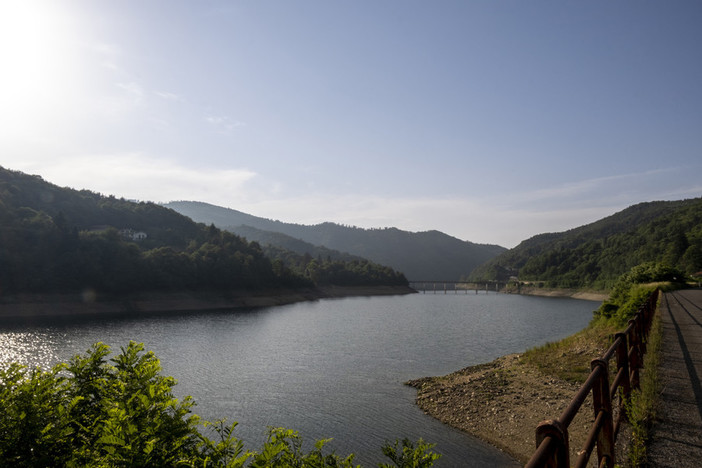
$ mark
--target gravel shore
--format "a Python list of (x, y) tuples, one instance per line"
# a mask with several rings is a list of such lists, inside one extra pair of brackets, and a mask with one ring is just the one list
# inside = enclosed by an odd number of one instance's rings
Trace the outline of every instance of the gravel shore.
[[(509, 454), (522, 463), (526, 463), (535, 451), (535, 429), (542, 420), (557, 418), (569, 404), (579, 389), (580, 385), (546, 376), (534, 366), (523, 361), (518, 353), (499, 358), (492, 362), (466, 368), (442, 377), (428, 377), (406, 382), (417, 389), (417, 404), (427, 414), (446, 424), (464, 431), (493, 445)], [(577, 452), (581, 449), (593, 421), (591, 397), (588, 397), (579, 413), (569, 427), (571, 463), (577, 460)], [(628, 436), (625, 429), (620, 435), (624, 441)], [(621, 458), (626, 454), (622, 453), (617, 458)]]

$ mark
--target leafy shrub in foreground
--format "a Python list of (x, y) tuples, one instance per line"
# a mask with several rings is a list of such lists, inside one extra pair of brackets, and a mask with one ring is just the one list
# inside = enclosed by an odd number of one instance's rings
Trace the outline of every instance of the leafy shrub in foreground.
[[(237, 424), (226, 425), (224, 421), (211, 422), (203, 421), (191, 411), (194, 404), (191, 396), (179, 401), (173, 396), (174, 378), (161, 375), (160, 362), (152, 352), (144, 352), (143, 344), (131, 343), (108, 362), (109, 346), (98, 342), (83, 356), (77, 356), (46, 371), (37, 368), (32, 370), (15, 363), (0, 368), (0, 453), (0, 466), (29, 467), (208, 467), (284, 467), (317, 468), (352, 467), (354, 454), (342, 458), (333, 453), (324, 454), (323, 449), (328, 440), (317, 441), (312, 450), (306, 453), (302, 449), (302, 439), (297, 432), (281, 428), (270, 428), (267, 443), (258, 451), (245, 451), (243, 442), (232, 434)], [(381, 467), (419, 468), (430, 467), (440, 455), (431, 452), (432, 445), (419, 440), (416, 447), (405, 438), (401, 447), (387, 443), (382, 451), (395, 463)], [(211, 428), (216, 436), (214, 441), (200, 431), (200, 426)]]

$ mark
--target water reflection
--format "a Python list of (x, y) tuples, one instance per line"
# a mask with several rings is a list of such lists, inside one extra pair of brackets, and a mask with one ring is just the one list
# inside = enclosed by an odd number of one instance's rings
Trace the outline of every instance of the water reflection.
[(41, 367), (47, 369), (60, 361), (58, 352), (60, 336), (53, 333), (40, 331), (11, 332), (0, 333), (0, 364), (5, 365), (12, 362), (16, 362), (29, 367)]

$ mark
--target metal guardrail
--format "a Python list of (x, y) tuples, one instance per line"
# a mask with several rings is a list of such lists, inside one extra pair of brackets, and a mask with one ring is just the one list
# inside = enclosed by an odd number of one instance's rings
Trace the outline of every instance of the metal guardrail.
[[(536, 450), (524, 468), (570, 468), (570, 461), (568, 428), (590, 393), (593, 395), (593, 405), (595, 420), (591, 427), (586, 441), (578, 455), (575, 467), (585, 467), (596, 446), (598, 467), (615, 467), (615, 443), (621, 424), (627, 418), (623, 403), (630, 398), (632, 389), (639, 388), (639, 370), (642, 368), (648, 334), (659, 297), (659, 290), (656, 290), (641, 307), (623, 332), (615, 334), (613, 343), (601, 357), (591, 361), (591, 373), (569, 405), (557, 419), (544, 421), (536, 428)], [(617, 372), (610, 387), (609, 381), (609, 361), (616, 357)], [(612, 403), (619, 395), (619, 408), (615, 419)]]

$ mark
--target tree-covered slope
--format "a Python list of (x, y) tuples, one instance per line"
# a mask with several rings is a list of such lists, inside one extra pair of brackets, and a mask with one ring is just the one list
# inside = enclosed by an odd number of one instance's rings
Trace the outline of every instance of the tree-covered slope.
[[(332, 260), (351, 261), (360, 261), (365, 260), (363, 257), (332, 249), (322, 246), (316, 246), (308, 242), (287, 235), (279, 232), (267, 231), (244, 225), (229, 229), (238, 235), (243, 237), (250, 241), (255, 241), (262, 245), (267, 252), (267, 246), (273, 246), (277, 250), (282, 250), (304, 256), (307, 255), (313, 258), (319, 258)], [(271, 258), (275, 258), (274, 254)]]
[[(241, 235), (251, 235), (251, 228), (272, 233), (279, 233), (310, 244), (359, 256), (403, 272), (411, 280), (457, 280), (469, 274), (473, 269), (506, 250), (501, 246), (477, 244), (461, 240), (437, 231), (412, 233), (394, 228), (371, 229), (343, 226), (333, 223), (324, 223), (312, 226), (280, 222), (256, 217), (234, 210), (199, 202), (179, 201), (165, 205), (199, 222), (211, 223)], [(267, 241), (274, 246), (284, 246), (279, 238), (269, 235)], [(295, 249), (299, 253), (310, 253)]]
[[(58, 187), (38, 177), (0, 168), (0, 294), (31, 292), (79, 292), (87, 289), (105, 293), (118, 293), (161, 290), (232, 290), (309, 285), (308, 281), (287, 271), (274, 272), (271, 263), (257, 244), (250, 244), (236, 235), (198, 224), (174, 211), (152, 203), (136, 203), (90, 192)], [(145, 233), (146, 239), (136, 241), (123, 231)]]
[(351, 286), (365, 286), (377, 284), (388, 285), (407, 285), (407, 279), (403, 274), (389, 267), (375, 263), (361, 257), (320, 246), (315, 246), (309, 243), (281, 233), (261, 230), (247, 226), (239, 226), (234, 232), (250, 241), (254, 241), (263, 246), (264, 253), (273, 261), (274, 269), (284, 267), (302, 276), (310, 279), (318, 285), (341, 284)]
[[(310, 287), (315, 284), (345, 285), (342, 281), (351, 279), (353, 284), (397, 284), (405, 279), (401, 274), (373, 264), (363, 271), (350, 261), (342, 261), (336, 266), (340, 270), (347, 270), (354, 274), (325, 276), (322, 269), (314, 278), (303, 270), (295, 273), (282, 262), (272, 262), (256, 242), (248, 242), (237, 235), (198, 223), (172, 210), (153, 203), (136, 203), (87, 191), (58, 187), (40, 178), (0, 167), (0, 296), (31, 292), (77, 292), (92, 290), (103, 293), (174, 290), (210, 290), (225, 291), (246, 289)], [(145, 239), (135, 239), (129, 234), (144, 233)]]
[(635, 266), (648, 262), (663, 263), (690, 274), (702, 270), (702, 197), (690, 200), (649, 202), (638, 204), (596, 222), (561, 233), (551, 233), (534, 236), (475, 270), (471, 277), (475, 279), (504, 279), (517, 273), (521, 281), (542, 281), (549, 286), (560, 287), (589, 287), (608, 290), (618, 277)]

